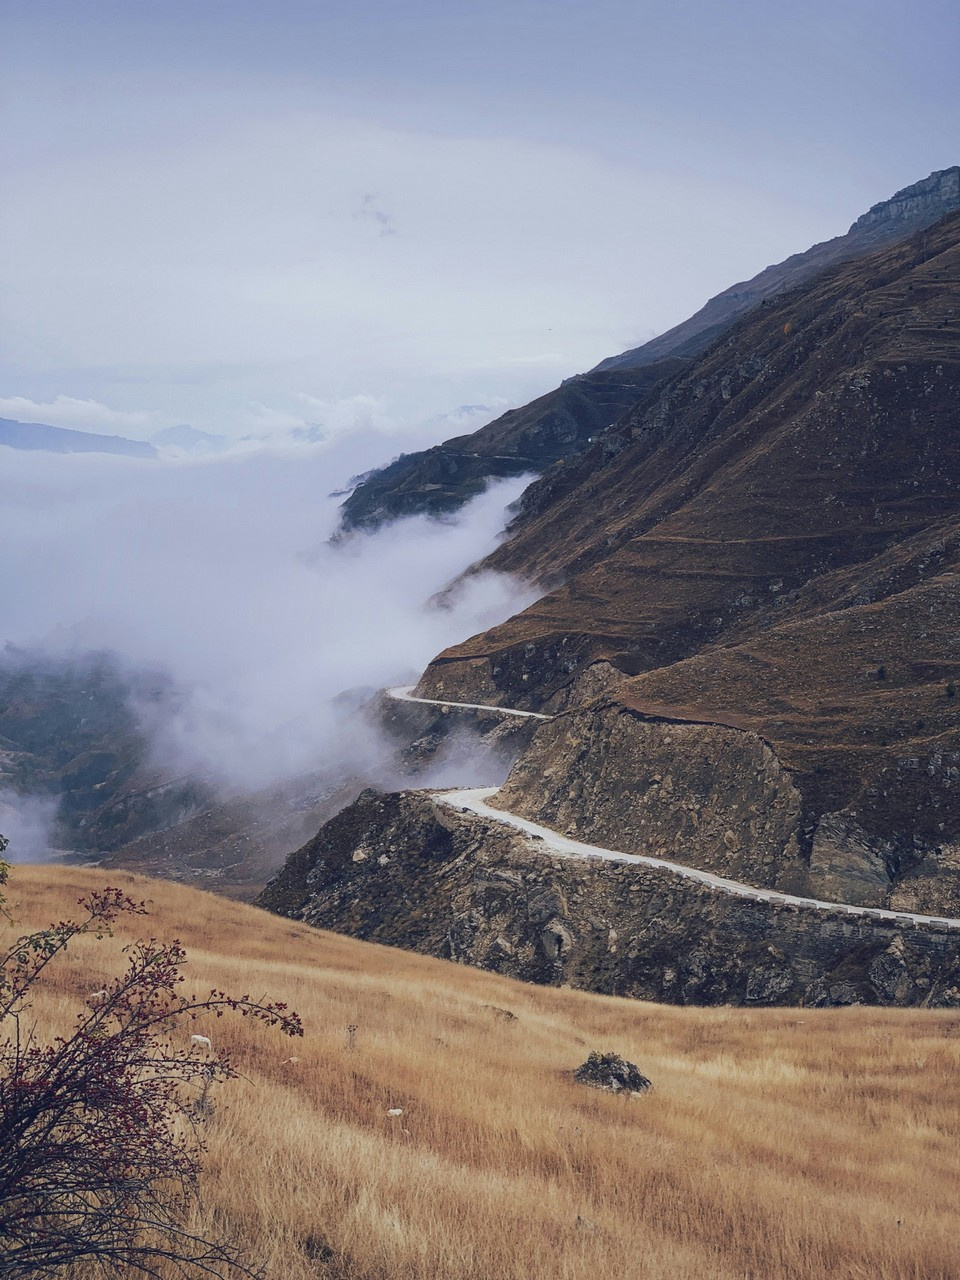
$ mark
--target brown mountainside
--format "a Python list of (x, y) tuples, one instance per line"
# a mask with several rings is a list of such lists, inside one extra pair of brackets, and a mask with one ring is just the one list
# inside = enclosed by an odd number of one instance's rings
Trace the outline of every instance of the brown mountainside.
[(527, 492), (510, 538), (481, 565), (561, 585), (507, 623), (445, 652), (428, 669), (420, 688), (450, 695), (475, 691), (530, 707), (559, 705), (587, 663), (607, 658), (623, 673), (639, 674), (768, 627), (795, 609), (821, 612), (856, 587), (849, 578), (827, 576), (848, 566), (884, 578), (899, 562), (876, 560), (909, 539), (922, 560), (923, 537), (960, 518), (960, 214), (953, 214), (935, 229), (861, 261), (840, 266), (777, 304), (760, 308), (692, 366), (642, 403), (577, 462), (552, 471)]
[[(542, 584), (547, 594), (513, 619), (446, 651), (431, 662), (417, 689), (426, 698), (547, 711), (491, 804), (597, 847), (659, 859), (649, 872), (557, 856), (478, 814), (419, 796), (362, 797), (295, 855), (264, 895), (265, 904), (340, 930), (533, 978), (686, 1003), (960, 1003), (953, 919), (960, 909), (960, 211), (905, 241), (831, 268), (783, 297), (757, 305), (704, 353), (648, 393), (581, 456), (554, 466), (526, 492), (506, 543), (478, 567), (510, 571)], [(725, 890), (688, 891), (664, 863), (701, 869), (793, 900), (747, 909)], [(936, 916), (855, 924), (808, 899)], [(945, 970), (919, 957), (929, 932), (942, 942)]]
[(666, 358), (641, 370), (622, 370), (580, 375), (527, 405), (511, 410), (472, 434), (456, 437), (423, 451), (404, 455), (363, 480), (342, 506), (341, 526), (344, 532), (377, 526), (391, 520), (421, 513), (438, 516), (450, 513), (484, 490), (490, 479), (540, 473), (557, 460), (572, 458), (588, 447), (593, 437), (607, 428), (638, 400), (646, 390), (676, 372), (684, 362)]
[(566, 461), (585, 451), (594, 437), (691, 358), (701, 353), (739, 318), (765, 300), (783, 294), (839, 262), (863, 256), (881, 245), (899, 242), (960, 206), (960, 167), (956, 166), (930, 175), (869, 209), (847, 232), (765, 269), (749, 281), (737, 283), (707, 302), (694, 316), (644, 345), (605, 360), (591, 372), (572, 378), (530, 404), (511, 410), (478, 431), (400, 458), (365, 478), (342, 506), (342, 531), (376, 527), (390, 520), (419, 513), (442, 515), (455, 510), (481, 491), (490, 478), (542, 472), (556, 461)]
[(530, 490), (512, 536), (484, 565), (563, 584), (507, 623), (439, 655), (420, 681), (424, 695), (568, 712), (538, 732), (499, 798), (504, 807), (612, 847), (653, 851), (743, 879), (844, 900), (960, 911), (960, 353), (960, 213), (928, 232), (845, 266), (748, 317), (690, 368), (641, 405), (577, 463), (554, 471)]

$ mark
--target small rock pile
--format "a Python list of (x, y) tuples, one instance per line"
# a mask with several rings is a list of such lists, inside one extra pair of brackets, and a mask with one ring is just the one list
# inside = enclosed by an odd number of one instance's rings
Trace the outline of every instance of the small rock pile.
[(582, 1065), (575, 1070), (574, 1077), (578, 1082), (594, 1087), (616, 1092), (643, 1093), (652, 1087), (651, 1081), (641, 1073), (638, 1067), (614, 1053), (601, 1053), (593, 1051)]

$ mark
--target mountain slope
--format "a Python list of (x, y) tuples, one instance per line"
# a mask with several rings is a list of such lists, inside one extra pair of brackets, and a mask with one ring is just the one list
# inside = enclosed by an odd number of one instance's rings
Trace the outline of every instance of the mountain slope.
[(477, 569), (508, 571), (540, 584), (547, 594), (510, 620), (437, 655), (416, 687), (419, 698), (548, 712), (490, 805), (593, 846), (650, 856), (796, 899), (765, 912), (678, 889), (662, 875), (559, 862), (478, 813), (451, 813), (428, 796), (362, 797), (287, 863), (301, 900), (279, 904), (315, 922), (552, 983), (569, 982), (675, 1002), (960, 1003), (954, 938), (945, 939), (946, 969), (917, 968), (917, 922), (895, 920), (863, 932), (798, 898), (957, 918), (960, 909), (960, 210), (908, 239), (839, 264), (776, 299), (762, 300), (704, 352), (647, 393), (580, 456), (555, 465), (525, 492), (507, 538)]
[(157, 451), (152, 444), (111, 435), (104, 435), (34, 423), (22, 423), (14, 420), (0, 419), (0, 444), (17, 449), (61, 453), (91, 452), (117, 454), (123, 456), (143, 458), (157, 458)]
[(939, 220), (945, 213), (960, 206), (960, 166), (952, 166), (907, 187), (875, 205), (853, 223), (846, 234), (818, 244), (760, 272), (749, 281), (737, 283), (708, 301), (694, 316), (647, 343), (602, 361), (593, 372), (642, 366), (671, 356), (695, 356), (703, 351), (738, 318), (765, 299), (787, 292), (834, 264), (864, 255), (887, 243), (896, 242)]
[(481, 693), (513, 705), (539, 707), (569, 685), (585, 664), (603, 657), (634, 675), (767, 625), (795, 600), (796, 593), (844, 566), (865, 563), (915, 535), (956, 519), (960, 505), (960, 440), (956, 428), (960, 394), (960, 213), (906, 243), (838, 269), (738, 323), (734, 331), (601, 438), (584, 457), (545, 476), (525, 493), (509, 539), (479, 566), (563, 584), (503, 625), (447, 651), (429, 668), (420, 692)]
[(765, 269), (750, 281), (738, 283), (714, 298), (691, 318), (643, 346), (605, 360), (592, 371), (575, 378), (523, 408), (512, 410), (477, 432), (401, 458), (363, 480), (343, 507), (343, 531), (375, 527), (394, 518), (423, 512), (438, 515), (454, 510), (479, 491), (489, 478), (538, 472), (585, 451), (596, 435), (680, 368), (683, 361), (700, 354), (738, 319), (765, 300), (787, 292), (839, 262), (867, 255), (881, 245), (902, 241), (960, 206), (960, 168), (954, 165), (900, 191), (862, 215), (846, 233)]
[[(569, 712), (539, 731), (502, 792), (502, 804), (518, 813), (615, 847), (667, 847), (684, 862), (834, 899), (945, 911), (960, 904), (960, 474), (960, 212), (906, 243), (832, 270), (813, 283), (753, 313), (693, 365), (606, 434), (586, 456), (529, 489), (511, 538), (483, 564), (562, 584), (512, 620), (439, 655), (420, 681), (419, 695)], [(775, 830), (761, 820), (771, 795), (753, 796), (753, 742), (765, 743), (796, 794), (789, 821)]]
[[(213, 795), (207, 780), (164, 773), (152, 762), (148, 739), (133, 708), (135, 704), (159, 706), (171, 693), (169, 682), (157, 672), (127, 672), (107, 652), (62, 659), (8, 647), (0, 652), (0, 790), (29, 801), (42, 800), (56, 813), (49, 839), (60, 851), (89, 856), (115, 849), (143, 833), (172, 825), (211, 801)], [(14, 844), (11, 856), (21, 855)]]
[(342, 507), (342, 530), (374, 528), (386, 521), (420, 513), (438, 516), (454, 511), (482, 490), (489, 479), (540, 472), (553, 463), (579, 454), (595, 436), (610, 425), (650, 387), (677, 370), (681, 362), (668, 360), (644, 370), (586, 375), (573, 379), (522, 408), (512, 410), (470, 435), (456, 437), (422, 452), (405, 455), (363, 479)]

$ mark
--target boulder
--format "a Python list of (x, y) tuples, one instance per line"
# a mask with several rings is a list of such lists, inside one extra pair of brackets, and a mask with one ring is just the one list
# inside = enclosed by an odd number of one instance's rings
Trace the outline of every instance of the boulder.
[(593, 1051), (582, 1065), (575, 1070), (574, 1077), (578, 1082), (613, 1092), (641, 1093), (653, 1087), (651, 1081), (641, 1073), (638, 1067), (614, 1053), (601, 1053)]

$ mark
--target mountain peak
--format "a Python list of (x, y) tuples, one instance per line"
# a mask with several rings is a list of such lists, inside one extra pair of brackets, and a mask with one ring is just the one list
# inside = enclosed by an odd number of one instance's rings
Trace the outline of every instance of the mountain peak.
[(960, 166), (953, 167), (931, 173), (928, 177), (902, 189), (889, 198), (874, 205), (851, 225), (848, 235), (897, 222), (925, 220), (930, 214), (936, 218), (953, 208), (960, 206)]

